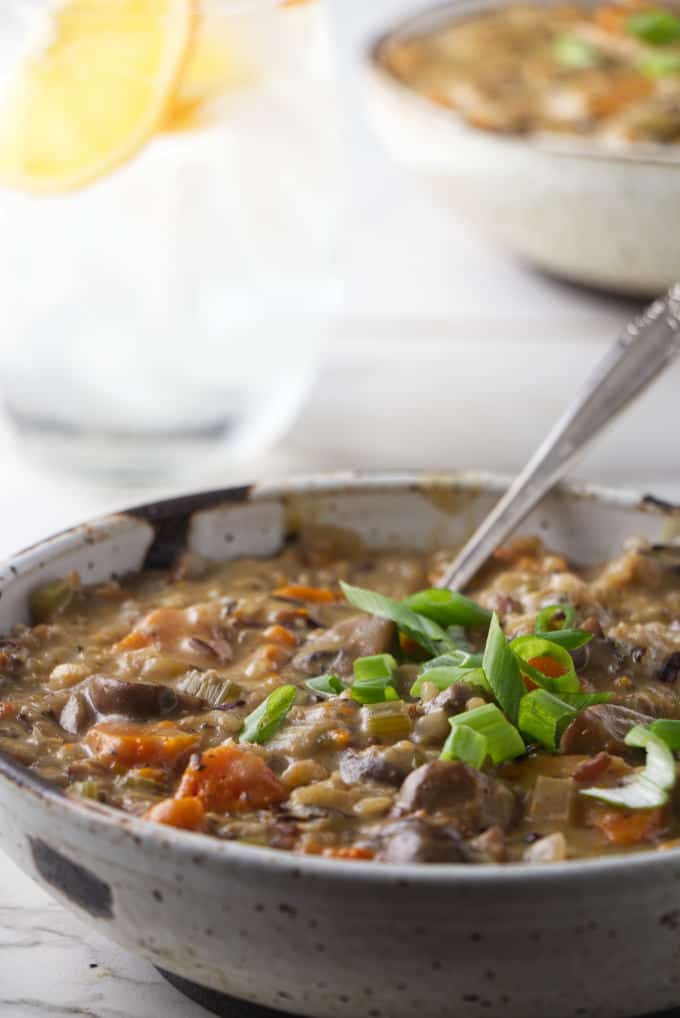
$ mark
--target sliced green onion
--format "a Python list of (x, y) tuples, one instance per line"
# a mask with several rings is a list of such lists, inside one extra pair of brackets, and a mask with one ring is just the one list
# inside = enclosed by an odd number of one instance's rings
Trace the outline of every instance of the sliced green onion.
[(649, 726), (649, 730), (664, 741), (669, 748), (673, 751), (680, 751), (680, 720), (672, 720), (662, 719), (653, 722)]
[(672, 753), (664, 740), (650, 729), (643, 726), (634, 726), (625, 737), (625, 743), (630, 746), (646, 749), (646, 765), (626, 783), (616, 788), (594, 787), (579, 790), (580, 794), (617, 806), (629, 809), (648, 809), (662, 806), (668, 801), (668, 792), (675, 783), (675, 763)]
[(571, 693), (567, 692), (556, 695), (543, 688), (539, 688), (525, 695), (520, 704), (518, 727), (523, 734), (550, 750), (556, 750), (565, 728), (577, 715), (579, 711), (591, 705), (608, 702), (611, 697), (610, 693)]
[(378, 703), (386, 701), (399, 699), (399, 695), (391, 683), (390, 678), (381, 678), (377, 677), (372, 679), (356, 680), (351, 687), (351, 697), (357, 702), (361, 704)]
[(676, 52), (669, 52), (660, 51), (645, 53), (637, 62), (637, 69), (642, 73), (650, 77), (656, 78), (660, 78), (676, 74), (680, 74), (680, 53)]
[(494, 613), (487, 638), (483, 656), (482, 666), (489, 685), (496, 699), (511, 721), (517, 722), (520, 702), (526, 690), (520, 674), (517, 658), (508, 645), (496, 613)]
[(610, 692), (592, 693), (587, 693), (559, 692), (558, 698), (578, 712), (587, 707), (595, 705), (610, 702), (612, 695)]
[(570, 651), (585, 645), (593, 638), (593, 634), (588, 631), (580, 629), (561, 629), (563, 630), (536, 631), (535, 635), (547, 640)]
[(423, 662), (421, 666), (423, 671), (441, 667), (458, 667), (466, 669), (476, 669), (481, 668), (482, 662), (482, 654), (443, 654)]
[(468, 655), (460, 651), (442, 627), (430, 619), (413, 611), (404, 605), (379, 593), (356, 587), (340, 581), (340, 585), (346, 598), (351, 604), (368, 613), (394, 622), (399, 630), (432, 654), (437, 655), (445, 653), (459, 656), (459, 664)]
[(349, 686), (338, 677), (332, 674), (326, 674), (306, 680), (305, 685), (316, 694), (326, 698), (340, 694)]
[(407, 706), (402, 700), (372, 703), (364, 705), (361, 709), (361, 729), (367, 736), (380, 739), (382, 741), (392, 741), (405, 738), (411, 733), (411, 721)]
[(499, 708), (494, 704), (486, 704), (450, 718), (450, 723), (453, 729), (459, 726), (467, 726), (487, 739), (486, 751), (495, 765), (504, 761), (522, 755), (527, 751), (520, 734), (515, 726), (510, 723)]
[(459, 682), (463, 682), (483, 688), (487, 693), (491, 691), (482, 668), (470, 669), (459, 667), (449, 667), (443, 666), (424, 670), (418, 675), (409, 692), (411, 697), (419, 697), (422, 692), (422, 686), (424, 682), (432, 682), (439, 690), (443, 690)]
[[(562, 692), (580, 692), (580, 685), (571, 656), (568, 651), (551, 640), (533, 635), (517, 637), (510, 644), (510, 650), (520, 662), (520, 670), (540, 686), (559, 695)], [(547, 658), (556, 663), (563, 673), (555, 677), (545, 673), (534, 663), (542, 658)]]
[(488, 755), (488, 740), (486, 736), (476, 731), (469, 726), (460, 724), (453, 726), (440, 755), (440, 759), (447, 760), (459, 760), (476, 769), (481, 769)]
[(626, 32), (652, 45), (666, 45), (680, 39), (680, 19), (667, 9), (651, 9), (637, 12), (627, 18), (625, 24)]
[(492, 613), (464, 595), (439, 588), (432, 588), (415, 593), (402, 603), (413, 611), (434, 621), (443, 627), (456, 625), (466, 628), (486, 627), (491, 621)]
[(588, 69), (596, 66), (601, 63), (602, 54), (592, 43), (575, 35), (564, 34), (560, 36), (554, 41), (552, 51), (554, 59), (562, 66), (573, 69)]
[(551, 631), (557, 631), (572, 628), (575, 620), (576, 614), (574, 607), (570, 604), (554, 604), (546, 607), (537, 615), (534, 628), (536, 633), (547, 633)]
[(545, 689), (539, 688), (525, 695), (520, 704), (518, 725), (524, 736), (550, 750), (556, 750), (563, 731), (578, 713), (575, 709)]
[(390, 654), (380, 654), (371, 656), (357, 658), (354, 662), (353, 669), (356, 679), (361, 680), (384, 678), (391, 680), (393, 674), (397, 667), (396, 659)]
[(283, 723), (296, 698), (297, 690), (294, 685), (283, 685), (274, 690), (253, 712), (246, 717), (238, 738), (239, 742), (263, 743), (267, 741)]
[(400, 699), (392, 683), (397, 664), (393, 656), (389, 654), (381, 654), (356, 659), (353, 665), (355, 680), (351, 688), (351, 697), (361, 704), (377, 703)]

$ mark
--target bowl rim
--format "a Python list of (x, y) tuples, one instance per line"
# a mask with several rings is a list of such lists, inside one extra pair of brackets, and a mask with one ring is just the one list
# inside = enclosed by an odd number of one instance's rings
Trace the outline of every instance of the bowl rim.
[[(620, 876), (622, 871), (672, 866), (680, 863), (680, 846), (660, 852), (653, 850), (538, 865), (526, 862), (473, 865), (464, 863), (410, 864), (377, 864), (371, 860), (340, 860), (300, 854), (233, 841), (224, 841), (199, 832), (186, 831), (144, 820), (104, 804), (68, 798), (62, 790), (0, 750), (0, 780), (33, 797), (45, 807), (58, 810), (73, 829), (98, 827), (102, 835), (113, 829), (126, 836), (141, 853), (146, 845), (160, 852), (172, 852), (180, 859), (267, 869), (298, 877), (356, 881), (404, 886), (423, 885), (503, 885), (526, 881), (537, 882)], [(89, 537), (127, 518), (154, 523), (235, 502), (263, 501), (299, 494), (355, 493), (378, 490), (426, 492), (439, 489), (448, 490), (502, 492), (509, 481), (503, 475), (482, 471), (426, 473), (416, 471), (378, 472), (349, 472), (298, 474), (284, 480), (204, 490), (145, 503), (102, 515), (45, 537), (0, 564), (11, 568), (66, 537), (82, 532)], [(614, 507), (628, 508), (680, 521), (680, 504), (623, 489), (579, 484), (562, 484), (553, 493)]]
[[(631, 143), (629, 148), (610, 148), (595, 142), (582, 141), (553, 132), (537, 132), (523, 135), (486, 131), (472, 127), (454, 110), (431, 102), (404, 83), (388, 70), (380, 58), (384, 48), (395, 37), (412, 34), (421, 24), (461, 21), (474, 14), (514, 5), (518, 0), (440, 0), (402, 18), (369, 39), (364, 48), (363, 59), (364, 70), (377, 83), (391, 92), (394, 97), (408, 103), (414, 111), (458, 131), (455, 139), (458, 143), (466, 139), (483, 139), (489, 144), (501, 148), (523, 149), (548, 157), (663, 168), (680, 168), (680, 142), (666, 146)], [(525, 0), (534, 6), (559, 5), (560, 0)]]

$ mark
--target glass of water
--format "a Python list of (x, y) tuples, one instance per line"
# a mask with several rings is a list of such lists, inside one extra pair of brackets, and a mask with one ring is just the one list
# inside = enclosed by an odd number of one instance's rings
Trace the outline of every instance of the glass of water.
[(325, 10), (322, 0), (58, 0), (6, 0), (0, 16), (0, 275), (4, 322), (0, 344), (0, 387), (7, 418), (26, 449), (50, 462), (129, 481), (162, 479), (195, 469), (197, 463), (240, 463), (262, 451), (286, 430), (307, 392), (339, 294), (337, 247), (342, 188), (339, 118)]

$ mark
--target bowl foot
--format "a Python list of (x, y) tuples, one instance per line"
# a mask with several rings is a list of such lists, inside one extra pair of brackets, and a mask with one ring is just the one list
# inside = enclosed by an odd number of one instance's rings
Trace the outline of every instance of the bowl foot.
[(205, 987), (158, 967), (156, 967), (161, 976), (183, 995), (221, 1018), (296, 1018), (289, 1013), (276, 1010), (227, 995), (218, 991)]

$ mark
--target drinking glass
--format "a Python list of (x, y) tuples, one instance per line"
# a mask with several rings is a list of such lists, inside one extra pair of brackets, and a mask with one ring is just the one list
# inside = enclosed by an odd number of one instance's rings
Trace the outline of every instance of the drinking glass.
[[(82, 185), (33, 188), (33, 181), (6, 174), (0, 187), (0, 282), (4, 321), (0, 343), (0, 389), (8, 421), (26, 448), (49, 462), (128, 481), (161, 479), (213, 462), (241, 463), (263, 450), (286, 430), (307, 392), (339, 294), (337, 248), (342, 192), (339, 119), (326, 10), (322, 0), (295, 3), (272, 0), (206, 0), (195, 8), (192, 40), (178, 81), (187, 81), (185, 95), (176, 83), (161, 121), (134, 153)], [(4, 105), (0, 105), (0, 175), (2, 171), (2, 117), (16, 118), (12, 89), (21, 68), (52, 44), (50, 22), (56, 6), (48, 0), (5, 0), (0, 17), (0, 71)], [(82, 80), (87, 110), (97, 117), (97, 82)], [(112, 10), (120, 0), (72, 0), (73, 6)], [(61, 130), (58, 110), (46, 124), (50, 131)], [(64, 109), (64, 131), (73, 111)]]

